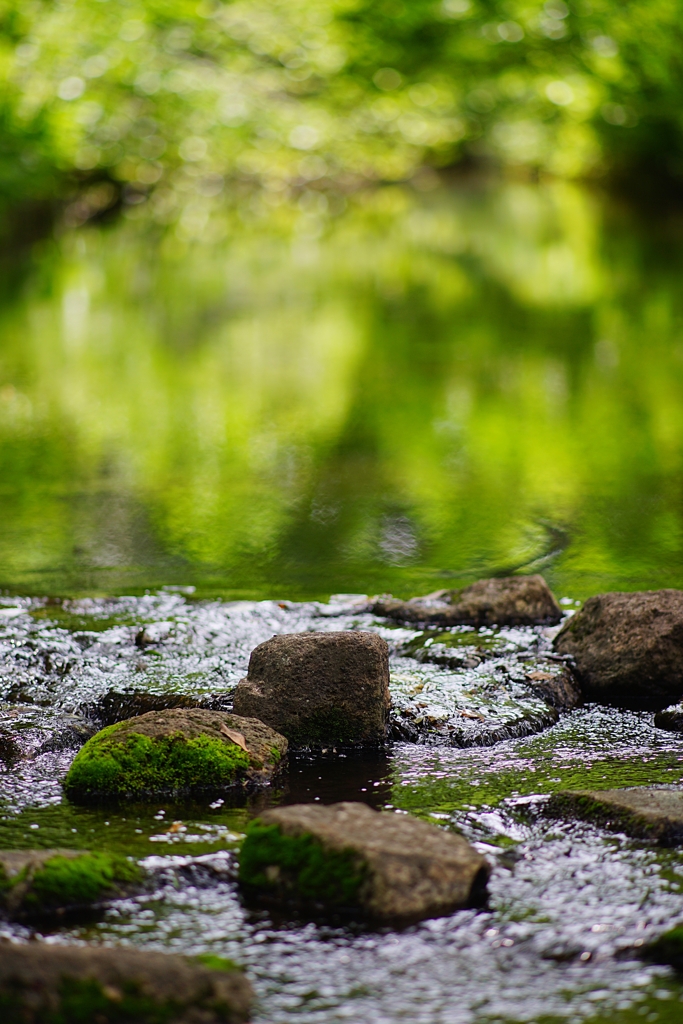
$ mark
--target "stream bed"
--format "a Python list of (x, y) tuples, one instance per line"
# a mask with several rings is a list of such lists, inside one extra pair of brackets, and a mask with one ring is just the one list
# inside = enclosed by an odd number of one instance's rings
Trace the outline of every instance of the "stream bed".
[[(211, 952), (243, 963), (257, 991), (256, 1021), (373, 1024), (499, 1024), (513, 1022), (679, 1021), (683, 988), (669, 969), (639, 960), (639, 948), (683, 917), (683, 858), (678, 851), (659, 849), (582, 824), (551, 821), (543, 816), (544, 796), (558, 789), (680, 783), (683, 737), (653, 728), (653, 714), (588, 705), (558, 713), (535, 694), (529, 676), (554, 672), (549, 628), (425, 631), (394, 626), (363, 611), (363, 600), (344, 594), (323, 603), (196, 601), (179, 587), (140, 597), (72, 600), (0, 597), (0, 740), (5, 740), (6, 764), (0, 763), (0, 848), (80, 848), (116, 850), (140, 858), (155, 872), (156, 891), (113, 903), (99, 919), (69, 923), (39, 937), (50, 942), (119, 944), (186, 953)], [(117, 709), (121, 718), (142, 699), (172, 702), (179, 694), (208, 706), (229, 707), (232, 688), (246, 672), (250, 650), (275, 633), (363, 628), (381, 633), (391, 645), (392, 743), (386, 751), (296, 753), (278, 787), (240, 800), (174, 805), (168, 803), (82, 808), (62, 799), (61, 782), (79, 745)], [(236, 856), (247, 821), (270, 803), (344, 800), (362, 800), (389, 813), (410, 813), (464, 834), (493, 864), (488, 905), (400, 930), (345, 927), (303, 920), (280, 920), (242, 905), (234, 880)], [(22, 940), (33, 934), (26, 926), (2, 924), (0, 934)]]

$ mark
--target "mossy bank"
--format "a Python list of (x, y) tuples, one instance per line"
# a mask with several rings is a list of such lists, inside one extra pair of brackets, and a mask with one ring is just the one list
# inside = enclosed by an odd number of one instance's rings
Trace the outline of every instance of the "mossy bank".
[(144, 874), (136, 863), (121, 855), (98, 852), (88, 852), (65, 850), (46, 850), (42, 851), (9, 851), (0, 853), (0, 909), (7, 917), (18, 919), (55, 914), (89, 908), (113, 898), (129, 895), (143, 886)]
[(278, 769), (287, 750), (287, 740), (258, 720), (205, 710), (179, 708), (153, 712), (106, 727), (90, 739), (76, 756), (64, 782), (65, 795), (77, 802), (130, 799), (153, 796), (201, 795), (267, 784)]

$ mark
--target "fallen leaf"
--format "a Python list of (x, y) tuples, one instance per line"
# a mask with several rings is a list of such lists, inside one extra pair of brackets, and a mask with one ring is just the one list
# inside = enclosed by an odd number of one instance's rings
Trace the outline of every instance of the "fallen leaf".
[(482, 722), (486, 720), (484, 715), (480, 713), (460, 709), (460, 714), (466, 718), (478, 720)]
[(533, 681), (547, 681), (553, 679), (554, 677), (552, 673), (549, 673), (540, 671), (536, 671), (531, 673), (527, 673), (526, 676), (529, 679)]
[(241, 748), (247, 752), (249, 752), (244, 735), (238, 731), (230, 729), (223, 723), (220, 728), (220, 732)]
[(175, 834), (186, 830), (186, 827), (184, 826), (182, 821), (174, 821), (167, 831), (167, 834)]

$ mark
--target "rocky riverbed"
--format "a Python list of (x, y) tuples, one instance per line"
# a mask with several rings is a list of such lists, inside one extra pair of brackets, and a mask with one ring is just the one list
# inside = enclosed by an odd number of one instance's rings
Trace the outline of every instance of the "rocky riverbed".
[[(326, 604), (194, 602), (184, 593), (171, 591), (145, 597), (65, 602), (3, 598), (0, 603), (0, 842), (2, 849), (105, 849), (137, 859), (155, 881), (140, 895), (112, 900), (98, 918), (82, 921), (0, 924), (0, 935), (19, 940), (50, 935), (51, 941), (131, 946), (140, 949), (224, 957), (244, 965), (257, 993), (255, 1021), (427, 1022), (437, 1024), (513, 1021), (674, 1021), (683, 991), (670, 969), (641, 960), (643, 946), (683, 918), (683, 856), (591, 823), (549, 818), (541, 812), (548, 794), (565, 789), (599, 790), (638, 785), (679, 785), (683, 760), (683, 737), (654, 726), (654, 712), (581, 704), (567, 656), (551, 646), (559, 626), (486, 627), (403, 624), (379, 616), (361, 599), (342, 595)], [(303, 749), (290, 754), (288, 768), (269, 790), (191, 803), (130, 803), (123, 807), (78, 806), (63, 799), (61, 783), (83, 742), (104, 724), (178, 703), (228, 712), (235, 686), (246, 674), (251, 650), (277, 633), (359, 630), (375, 632), (389, 643), (391, 709), (388, 747), (369, 750)], [(244, 905), (236, 883), (237, 852), (249, 819), (269, 805), (356, 799), (391, 812), (412, 814), (463, 834), (490, 863), (489, 904), (398, 930), (278, 917)]]

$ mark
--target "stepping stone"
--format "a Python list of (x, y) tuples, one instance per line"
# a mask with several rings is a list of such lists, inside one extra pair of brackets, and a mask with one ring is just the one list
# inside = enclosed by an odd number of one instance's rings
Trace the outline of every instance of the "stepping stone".
[(667, 589), (656, 591), (600, 594), (589, 599), (578, 613), (569, 620), (553, 641), (556, 651), (573, 656), (584, 695), (589, 699), (624, 706), (662, 708), (683, 695), (683, 591)]
[(623, 832), (630, 836), (650, 840), (661, 845), (674, 845), (683, 841), (683, 791), (657, 787), (639, 787), (599, 791), (564, 791), (554, 794), (545, 806), (545, 813), (555, 817), (577, 817), (614, 831)]
[(116, 1024), (132, 1020), (139, 1024), (241, 1024), (248, 1021), (253, 995), (249, 982), (235, 965), (216, 957), (206, 957), (209, 966), (180, 956), (134, 949), (55, 945), (43, 943), (16, 944), (0, 942), (0, 1000), (6, 1021), (39, 1024), (51, 1021), (73, 1024)]
[(562, 611), (543, 577), (535, 575), (481, 580), (461, 590), (440, 590), (422, 597), (416, 597), (404, 602), (387, 594), (375, 600), (369, 608), (374, 614), (406, 622), (437, 623), (446, 626), (469, 625), (478, 627), (496, 625), (522, 625), (555, 624), (561, 621)]
[(64, 783), (65, 794), (76, 802), (165, 796), (202, 795), (267, 784), (279, 768), (288, 746), (286, 739), (257, 719), (206, 710), (176, 708), (152, 712), (106, 727), (90, 739), (76, 755)]
[(11, 919), (50, 915), (89, 908), (111, 899), (130, 895), (142, 888), (143, 874), (138, 865), (121, 855), (70, 850), (0, 851), (0, 910)]
[(251, 655), (247, 677), (239, 682), (234, 697), (234, 710), (236, 714), (256, 717), (284, 735), (293, 746), (380, 745), (386, 741), (389, 706), (389, 688), (388, 644), (376, 634), (362, 631), (289, 634), (276, 636), (255, 648)]
[(487, 862), (463, 837), (401, 813), (378, 812), (361, 803), (344, 802), (327, 806), (304, 804), (269, 810), (251, 824), (241, 850), (239, 874), (240, 883), (249, 894), (286, 907), (292, 905), (319, 912), (330, 911), (362, 915), (378, 921), (414, 921), (447, 914), (480, 901), (490, 871)]

